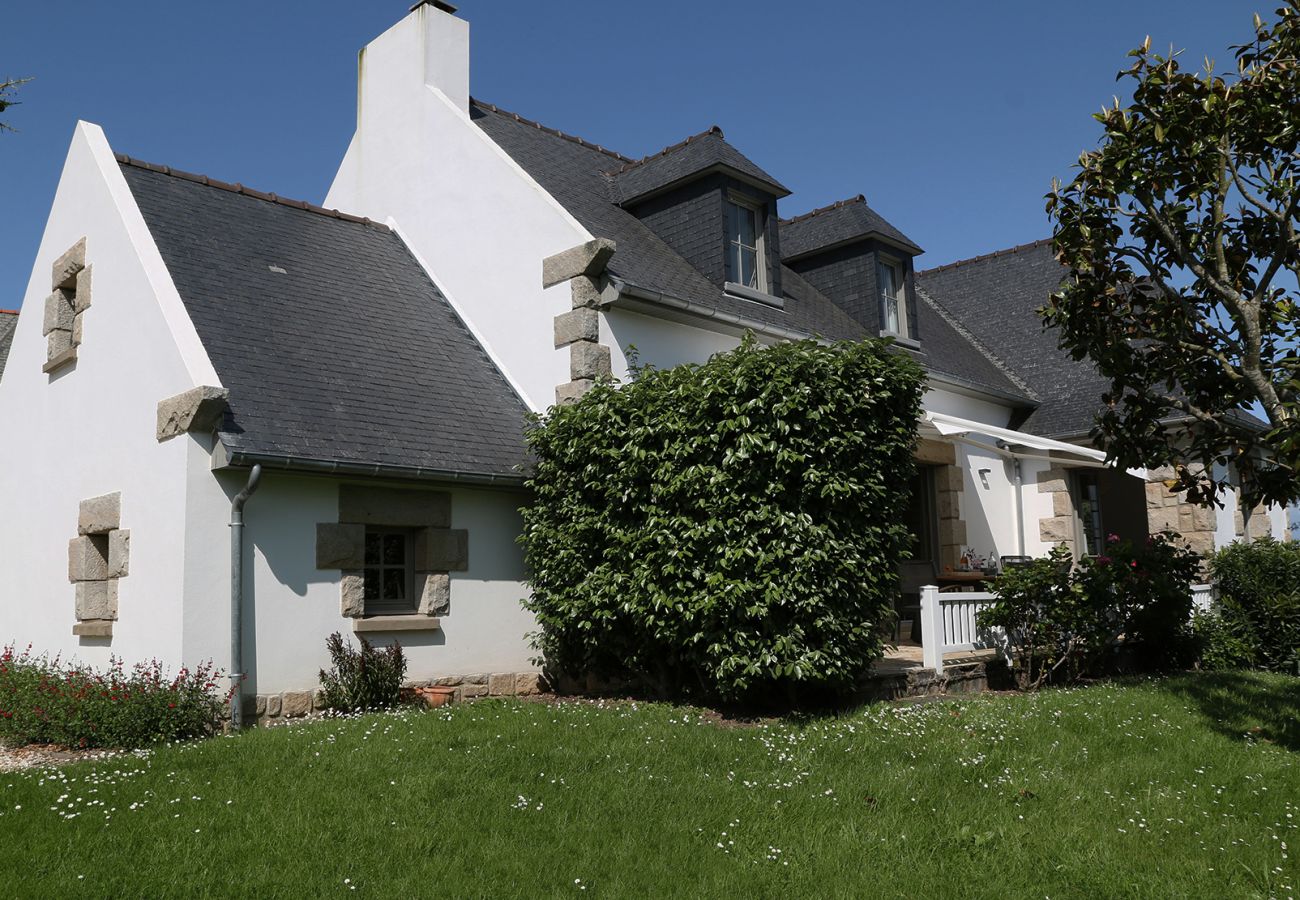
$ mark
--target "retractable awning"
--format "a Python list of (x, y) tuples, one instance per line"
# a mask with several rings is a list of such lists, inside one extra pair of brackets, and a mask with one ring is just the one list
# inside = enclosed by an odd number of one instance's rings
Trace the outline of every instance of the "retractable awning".
[[(1061, 453), (1068, 453), (1089, 461), (1091, 465), (1102, 466), (1105, 460), (1105, 453), (1094, 449), (1012, 430), (993, 426), (945, 414), (927, 411), (923, 420), (942, 435), (961, 438), (971, 432), (995, 438), (1008, 444)], [(1125, 469), (1125, 473), (1143, 481), (1149, 480), (1149, 473), (1145, 468)], [(966, 441), (990, 449), (999, 449), (974, 441)], [(1005, 455), (1022, 456), (1011, 451), (1003, 451)]]
[(1099, 462), (1105, 461), (1105, 453), (1094, 449), (982, 423), (945, 414), (926, 411), (924, 420), (942, 435), (948, 436), (968, 434), (972, 432), (1000, 440), (1012, 445), (1071, 454)]

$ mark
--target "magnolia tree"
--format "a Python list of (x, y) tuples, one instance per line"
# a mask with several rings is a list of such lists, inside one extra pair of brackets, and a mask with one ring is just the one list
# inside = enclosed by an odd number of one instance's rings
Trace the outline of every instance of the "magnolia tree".
[[(16, 88), (31, 79), (7, 79), (0, 82), (0, 114), (5, 113), (8, 108), (18, 103), (14, 98)], [(0, 121), (0, 131), (14, 130), (3, 121)]]
[[(1047, 203), (1059, 259), (1074, 273), (1042, 313), (1058, 329), (1061, 344), (1077, 359), (1089, 358), (1111, 383), (1097, 430), (1112, 459), (1129, 466), (1174, 464), (1192, 500), (1213, 501), (1235, 471), (1247, 505), (1300, 499), (1300, 361), (1296, 347), (1300, 242), (1297, 238), (1300, 115), (1300, 0), (1288, 0), (1271, 25), (1256, 16), (1254, 41), (1234, 48), (1235, 72), (1220, 74), (1209, 59), (1200, 71), (1184, 70), (1177, 56), (1152, 52), (1150, 39), (1130, 53), (1134, 63), (1118, 76), (1131, 82), (1132, 102), (1105, 107), (1095, 117), (1104, 128), (1099, 148), (1080, 155), (1077, 175), (1068, 185), (1054, 184)], [(1263, 411), (1264, 425), (1247, 410)]]

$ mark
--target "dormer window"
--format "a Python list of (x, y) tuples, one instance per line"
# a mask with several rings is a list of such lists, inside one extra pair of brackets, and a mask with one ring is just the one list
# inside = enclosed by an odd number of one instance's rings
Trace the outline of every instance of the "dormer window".
[(761, 227), (761, 205), (733, 194), (726, 199), (727, 240), (726, 255), (726, 280), (766, 294), (767, 284), (763, 234)]
[(878, 261), (877, 276), (881, 299), (881, 317), (882, 331), (903, 338), (909, 337), (910, 331), (907, 319), (907, 306), (905, 296), (905, 280), (902, 266), (896, 261), (882, 258)]

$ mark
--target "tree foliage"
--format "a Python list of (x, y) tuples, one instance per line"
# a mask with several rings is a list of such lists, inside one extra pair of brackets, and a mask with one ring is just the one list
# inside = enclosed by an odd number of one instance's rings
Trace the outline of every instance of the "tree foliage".
[[(7, 79), (0, 82), (0, 114), (5, 113), (9, 107), (17, 105), (18, 101), (14, 99), (16, 89), (31, 79), (23, 78), (21, 79)], [(14, 129), (5, 122), (0, 119), (0, 132)]]
[(529, 442), (537, 461), (521, 539), (530, 570), (531, 608), (541, 627), (537, 644), (552, 671), (633, 680), (661, 695), (730, 700), (797, 700), (801, 695), (847, 688), (881, 655), (897, 586), (898, 565), (911, 543), (902, 519), (911, 475), (923, 376), (915, 362), (878, 341), (847, 342), (827, 347), (808, 340), (763, 348), (748, 337), (739, 348), (698, 365), (643, 370), (628, 385), (599, 384), (575, 404), (555, 408), (530, 429)]
[[(1048, 199), (1058, 257), (1074, 274), (1043, 312), (1075, 359), (1089, 358), (1112, 384), (1096, 431), (1112, 458), (1128, 466), (1175, 464), (1192, 499), (1212, 500), (1225, 485), (1226, 463), (1239, 473), (1245, 502), (1286, 501), (1300, 497), (1300, 429), (1300, 359), (1296, 351), (1300, 242), (1297, 238), (1300, 155), (1300, 6), (1289, 0), (1270, 25), (1256, 17), (1254, 41), (1234, 48), (1236, 71), (1221, 75), (1208, 59), (1202, 71), (1184, 70), (1177, 55), (1152, 52), (1150, 39), (1130, 53), (1134, 63), (1119, 74), (1134, 90), (1130, 104), (1113, 103), (1094, 116), (1104, 128), (1099, 148), (1080, 155), (1077, 176), (1066, 186), (1055, 183)], [(1241, 412), (1257, 405), (1269, 420), (1262, 429)]]

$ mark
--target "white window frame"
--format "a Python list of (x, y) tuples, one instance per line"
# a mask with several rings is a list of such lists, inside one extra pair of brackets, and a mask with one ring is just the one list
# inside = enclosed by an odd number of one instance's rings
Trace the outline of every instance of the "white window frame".
[[(910, 324), (908, 317), (906, 282), (906, 268), (900, 259), (878, 254), (876, 276), (878, 284), (881, 280), (881, 268), (888, 268), (893, 271), (895, 286), (895, 296), (889, 297), (881, 286), (879, 292), (881, 315), (881, 333), (895, 335), (904, 339), (910, 339)], [(886, 307), (891, 301), (896, 304), (897, 312), (898, 330), (891, 329), (887, 326)]]
[[(381, 598), (363, 598), (365, 616), (415, 615), (418, 611), (420, 599), (415, 593), (416, 583), (414, 561), (414, 530), (410, 528), (367, 525), (366, 538), (376, 534), (381, 540), (386, 536), (401, 536), (404, 540), (404, 562), (400, 566), (381, 562), (364, 565), (362, 570), (363, 590), (366, 570), (375, 570), (380, 578), (379, 590)], [(403, 570), (405, 598), (401, 601), (382, 599), (385, 570)]]
[[(764, 294), (768, 293), (768, 279), (764, 221), (764, 204), (752, 198), (733, 192), (728, 192), (725, 201), (753, 214), (754, 220), (755, 246), (754, 245), (756, 285), (752, 286), (741, 284), (742, 287), (750, 288)], [(739, 243), (739, 235), (733, 234), (729, 226), (731, 216), (727, 215), (726, 241), (725, 246), (727, 264), (730, 265), (734, 247), (746, 247)], [(738, 279), (741, 275), (738, 264), (731, 274)]]

